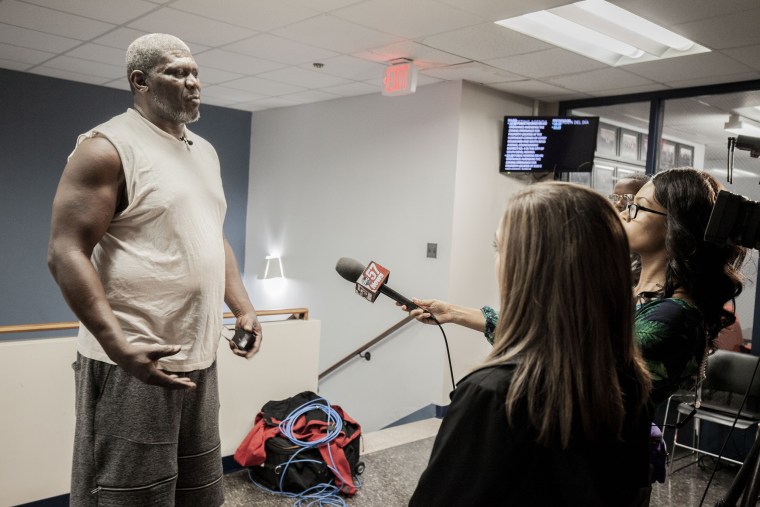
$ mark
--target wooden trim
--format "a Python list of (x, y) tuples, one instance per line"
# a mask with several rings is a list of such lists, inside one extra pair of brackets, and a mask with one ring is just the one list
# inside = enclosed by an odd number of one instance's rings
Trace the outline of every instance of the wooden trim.
[[(258, 317), (267, 316), (290, 315), (289, 319), (304, 320), (308, 320), (309, 311), (308, 308), (292, 308), (288, 309), (262, 310), (257, 310), (256, 313)], [(234, 314), (230, 312), (223, 313), (223, 318), (234, 318)]]
[[(61, 330), (78, 329), (80, 322), (52, 322), (54, 323), (34, 324), (28, 324), (0, 326), (0, 334), (32, 332), (54, 331)], [(308, 314), (309, 312), (307, 308), (292, 308), (290, 309), (260, 310), (256, 312), (258, 316), (290, 315), (289, 319), (308, 320)], [(223, 314), (223, 318), (235, 318), (232, 313), (228, 312)]]

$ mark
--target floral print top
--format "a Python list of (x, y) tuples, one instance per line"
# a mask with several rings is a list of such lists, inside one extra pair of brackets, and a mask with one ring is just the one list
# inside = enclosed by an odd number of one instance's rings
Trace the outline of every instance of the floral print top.
[[(646, 362), (652, 379), (652, 401), (656, 404), (662, 403), (697, 372), (706, 351), (707, 337), (703, 316), (697, 307), (685, 300), (674, 298), (662, 298), (652, 300), (636, 306), (635, 317), (635, 330), (637, 343)], [(485, 319), (485, 337), (492, 345), (494, 340), (493, 334), (500, 315), (492, 308), (485, 305), (481, 310)]]
[(653, 300), (636, 306), (635, 323), (636, 338), (643, 357), (647, 363), (652, 380), (652, 399), (657, 405), (664, 401), (697, 372), (707, 348), (707, 337), (704, 319), (699, 309), (685, 300), (674, 298), (664, 298)]

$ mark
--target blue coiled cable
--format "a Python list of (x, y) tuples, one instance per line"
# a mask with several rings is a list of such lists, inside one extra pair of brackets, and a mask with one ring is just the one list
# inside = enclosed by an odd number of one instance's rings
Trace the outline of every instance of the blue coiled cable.
[[(279, 491), (272, 490), (256, 482), (249, 471), (249, 479), (259, 488), (274, 494), (294, 499), (294, 507), (346, 507), (346, 502), (339, 496), (340, 490), (332, 481), (313, 486), (300, 493), (292, 493), (283, 491), (283, 482), (290, 465), (294, 463), (305, 463), (326, 464), (343, 484), (346, 481), (335, 466), (329, 443), (340, 435), (343, 427), (343, 420), (324, 398), (318, 398), (303, 404), (291, 412), (278, 426), (281, 432), (292, 444), (302, 447), (292, 455), (288, 461), (281, 465), (282, 469), (280, 476)], [(298, 418), (313, 410), (320, 410), (326, 414), (327, 431), (324, 437), (311, 441), (302, 441), (293, 435), (293, 428)], [(296, 459), (303, 450), (319, 447), (321, 445), (327, 445), (330, 463), (312, 459)]]

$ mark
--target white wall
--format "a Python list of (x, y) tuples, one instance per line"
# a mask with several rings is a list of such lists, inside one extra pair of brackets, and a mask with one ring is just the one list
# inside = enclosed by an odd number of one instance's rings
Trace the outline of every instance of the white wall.
[[(452, 233), (452, 267), (449, 280), (448, 299), (464, 305), (479, 308), (486, 304), (499, 309), (499, 295), (495, 272), (493, 240), (495, 232), (510, 196), (528, 184), (532, 177), (499, 175), (503, 120), (505, 115), (531, 115), (533, 104), (529, 99), (512, 96), (465, 82), (460, 117)], [(490, 350), (490, 346), (481, 333), (458, 327), (449, 327), (447, 331), (452, 349), (455, 377), (460, 378), (481, 361)], [(450, 385), (443, 384), (446, 392)]]
[[(420, 87), (413, 96), (383, 97), (378, 94), (254, 113), (245, 278), (255, 304), (267, 308), (304, 306), (323, 323), (320, 365), (323, 370), (406, 316), (384, 297), (371, 304), (354, 295), (352, 286), (333, 271), (337, 259), (346, 255), (365, 263), (372, 259), (391, 269), (390, 286), (405, 295), (457, 300), (478, 306), (496, 301), (491, 246), (492, 235), (507, 196), (518, 184), (498, 174), (501, 120), (505, 114), (530, 114), (530, 102), (474, 85), (450, 82)], [(372, 350), (372, 361), (356, 359), (320, 383), (320, 392), (332, 402), (341, 405), (368, 430), (377, 429), (431, 403), (447, 404), (450, 382), (440, 330), (414, 322)], [(457, 337), (462, 331), (447, 326), (447, 333), (457, 345), (453, 364), (460, 375), (488, 349), (483, 337), (471, 331), (466, 342)], [(267, 254), (281, 254), (287, 280), (260, 280), (255, 277), (262, 272)], [(438, 243), (438, 259), (426, 259), (426, 243)]]

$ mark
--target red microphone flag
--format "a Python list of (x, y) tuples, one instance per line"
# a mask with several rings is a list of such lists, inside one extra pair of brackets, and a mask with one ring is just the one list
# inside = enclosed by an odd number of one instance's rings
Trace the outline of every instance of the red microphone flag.
[(381, 285), (387, 283), (390, 271), (372, 260), (367, 266), (356, 282), (356, 293), (373, 303), (380, 292)]

